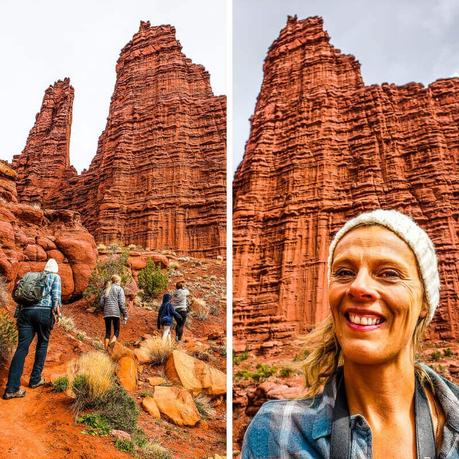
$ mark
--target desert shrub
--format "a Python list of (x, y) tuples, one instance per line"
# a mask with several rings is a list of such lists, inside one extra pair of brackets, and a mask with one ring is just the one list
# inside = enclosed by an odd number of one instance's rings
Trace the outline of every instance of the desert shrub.
[(148, 442), (148, 439), (145, 433), (142, 429), (137, 429), (132, 435), (132, 441), (134, 445), (140, 448), (141, 448), (145, 447)]
[(11, 352), (14, 348), (17, 342), (17, 330), (15, 322), (9, 315), (5, 310), (0, 310), (0, 360), (7, 360)]
[(82, 416), (78, 418), (77, 422), (85, 425), (88, 427), (82, 432), (89, 435), (105, 436), (109, 434), (112, 429), (109, 423), (106, 418), (98, 414), (94, 413), (90, 413)]
[(143, 290), (145, 299), (149, 299), (156, 297), (160, 293), (167, 288), (168, 282), (168, 277), (167, 273), (162, 271), (160, 265), (156, 265), (150, 258), (147, 262), (146, 267), (139, 272), (138, 277), (138, 284), (139, 288)]
[(142, 458), (147, 459), (172, 459), (171, 453), (165, 448), (159, 444), (152, 442), (148, 442), (142, 449), (139, 453)]
[(116, 253), (120, 250), (118, 246), (112, 244), (109, 248), (109, 258), (105, 261), (101, 261), (97, 263), (95, 268), (91, 274), (88, 285), (83, 294), (84, 298), (91, 298), (96, 309), (96, 310), (100, 308), (100, 299), (104, 292), (106, 284), (115, 273), (121, 277), (121, 284), (123, 287), (132, 280), (132, 276), (128, 267), (128, 258), (129, 254), (128, 250), (122, 250), (121, 253)]
[(249, 354), (248, 350), (246, 350), (244, 351), (234, 355), (233, 358), (233, 363), (236, 365), (238, 365), (243, 361), (247, 360), (249, 356)]
[(65, 377), (60, 377), (53, 381), (52, 383), (53, 391), (58, 393), (66, 391), (69, 386), (69, 382), (68, 378), (64, 376)]
[(202, 321), (208, 319), (209, 313), (209, 306), (207, 305), (205, 300), (197, 298), (194, 298), (192, 304), (193, 316)]
[(69, 316), (62, 316), (59, 322), (59, 326), (63, 328), (65, 331), (70, 332), (75, 332), (77, 329), (76, 325), (73, 318)]
[(118, 385), (114, 385), (110, 390), (98, 397), (92, 397), (89, 384), (86, 375), (78, 375), (73, 382), (73, 388), (76, 398), (74, 402), (74, 411), (78, 414), (82, 411), (88, 409), (93, 409), (98, 414), (106, 419), (111, 428), (125, 431), (131, 433), (136, 430), (139, 413), (136, 403), (127, 393), (123, 388)]
[(148, 352), (151, 362), (152, 363), (158, 365), (164, 363), (173, 349), (173, 344), (163, 340), (159, 337), (153, 337), (149, 338), (142, 343), (142, 348)]
[(204, 420), (215, 418), (216, 414), (216, 411), (212, 405), (211, 400), (206, 395), (200, 394), (193, 398), (198, 411)]
[(433, 361), (437, 361), (441, 358), (441, 354), (440, 351), (436, 351), (431, 354), (430, 355), (430, 360)]
[(129, 440), (117, 439), (115, 441), (115, 446), (118, 450), (132, 454), (135, 452), (135, 446), (133, 442)]
[(251, 379), (256, 382), (264, 381), (265, 380), (277, 373), (277, 368), (273, 366), (272, 367), (266, 364), (258, 364), (256, 367), (256, 371), (253, 372), (248, 370), (242, 370), (236, 373), (236, 376), (245, 379)]
[(447, 348), (443, 350), (443, 353), (444, 357), (451, 357), (455, 355), (455, 353), (449, 348)]
[(279, 371), (279, 375), (280, 377), (284, 377), (286, 378), (290, 376), (294, 373), (294, 369), (290, 367), (282, 367)]
[(72, 386), (76, 396), (75, 404), (77, 411), (90, 406), (93, 401), (96, 401), (108, 392), (114, 385), (114, 364), (108, 355), (98, 351), (92, 351), (81, 356), (78, 361), (76, 367), (76, 375)]

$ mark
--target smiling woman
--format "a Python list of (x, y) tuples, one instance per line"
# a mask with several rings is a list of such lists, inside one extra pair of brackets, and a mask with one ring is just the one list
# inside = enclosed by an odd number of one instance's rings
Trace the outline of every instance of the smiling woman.
[(337, 233), (329, 248), (329, 293), (330, 317), (308, 336), (307, 355), (304, 366), (309, 398), (295, 401), (272, 401), (265, 404), (250, 424), (244, 440), (242, 459), (290, 457), (321, 458), (459, 458), (459, 388), (416, 360), (416, 353), (424, 332), (438, 305), (440, 283), (434, 247), (428, 235), (410, 218), (396, 211), (376, 210), (353, 218)]

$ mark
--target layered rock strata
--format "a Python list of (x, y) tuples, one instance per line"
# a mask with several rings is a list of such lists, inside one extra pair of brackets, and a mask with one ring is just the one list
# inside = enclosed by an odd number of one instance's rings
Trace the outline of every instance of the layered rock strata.
[(63, 186), (69, 178), (76, 175), (76, 170), (70, 166), (69, 151), (74, 93), (74, 89), (70, 84), (69, 78), (65, 78), (48, 87), (45, 93), (40, 111), (36, 116), (35, 124), (29, 134), (26, 145), (22, 153), (13, 158), (13, 167), (18, 174), (17, 191), (21, 202), (25, 203), (43, 205), (47, 207), (54, 194)]
[[(29, 271), (42, 271), (48, 258), (54, 258), (58, 262), (60, 275), (62, 280), (62, 297), (65, 302), (81, 296), (88, 283), (92, 270), (96, 266), (97, 253), (94, 239), (82, 225), (76, 212), (65, 210), (43, 210), (39, 206), (26, 204), (18, 202), (15, 183), (16, 175), (14, 171), (4, 163), (0, 163), (0, 196), (4, 198), (0, 200), (0, 275), (4, 276), (11, 287), (20, 276)], [(3, 197), (8, 194), (7, 200)]]
[[(140, 29), (122, 50), (116, 66), (117, 78), (110, 106), (106, 127), (99, 139), (97, 152), (88, 170), (77, 176), (69, 169), (68, 144), (56, 147), (53, 168), (57, 171), (55, 183), (47, 180), (47, 169), (37, 174), (38, 180), (30, 179), (31, 171), (38, 167), (45, 157), (30, 139), (35, 132), (41, 132), (42, 118), (49, 119), (47, 96), (25, 150), (13, 163), (19, 177), (21, 198), (40, 198), (42, 204), (47, 207), (78, 210), (85, 225), (98, 242), (108, 243), (116, 240), (126, 245), (137, 244), (149, 249), (168, 248), (195, 256), (214, 256), (225, 253), (226, 217), (225, 153), (226, 135), (226, 100), (224, 96), (214, 96), (210, 84), (209, 75), (203, 66), (194, 64), (183, 53), (172, 26), (151, 27), (148, 22), (141, 22)], [(63, 139), (70, 130), (61, 122), (53, 128), (61, 134), (50, 136), (54, 139)]]
[(426, 87), (416, 82), (400, 86), (388, 84), (365, 86), (362, 80), (359, 63), (353, 56), (344, 54), (331, 45), (321, 18), (315, 17), (304, 20), (289, 16), (287, 24), (269, 49), (264, 65), (264, 79), (251, 122), (251, 131), (244, 157), (235, 175), (234, 188), (234, 325), (237, 348), (271, 346), (288, 336), (308, 329), (328, 314), (326, 263), (330, 239), (344, 222), (359, 213), (377, 208), (397, 209), (410, 215), (425, 228), (435, 243), (439, 259), (442, 285), (440, 306), (430, 328), (430, 338), (453, 339), (459, 335), (458, 211), (459, 181), (459, 78), (440, 79)]

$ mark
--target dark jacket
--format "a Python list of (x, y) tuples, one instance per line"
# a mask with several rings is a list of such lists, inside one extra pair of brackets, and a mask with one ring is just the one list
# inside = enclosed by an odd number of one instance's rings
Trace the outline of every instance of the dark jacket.
[(177, 321), (181, 321), (182, 319), (179, 313), (175, 311), (173, 306), (170, 301), (171, 295), (166, 293), (163, 297), (162, 303), (159, 310), (158, 315), (157, 324), (158, 330), (162, 326), (171, 326), (174, 316)]

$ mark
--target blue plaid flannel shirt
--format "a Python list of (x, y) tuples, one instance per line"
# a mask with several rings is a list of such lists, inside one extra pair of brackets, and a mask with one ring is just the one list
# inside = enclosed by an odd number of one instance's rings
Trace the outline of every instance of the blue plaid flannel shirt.
[(46, 283), (44, 294), (40, 302), (33, 307), (44, 307), (51, 308), (61, 305), (61, 280), (59, 275), (54, 273), (48, 273)]
[[(266, 402), (261, 408), (250, 424), (245, 434), (241, 455), (241, 459), (325, 459), (330, 457), (330, 444), (333, 409), (336, 397), (336, 376), (325, 387), (323, 393), (315, 398), (302, 400), (275, 400)], [(441, 377), (428, 367), (424, 366), (431, 378), (434, 385), (437, 399), (441, 405), (446, 417), (441, 448), (437, 456), (442, 459), (459, 459), (459, 387)], [(371, 429), (363, 416), (357, 414), (350, 417), (351, 427), (351, 459), (372, 459), (372, 434)]]

